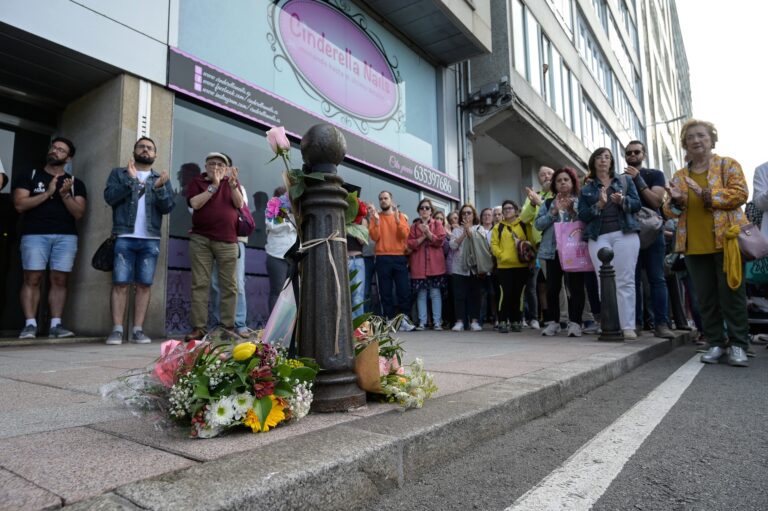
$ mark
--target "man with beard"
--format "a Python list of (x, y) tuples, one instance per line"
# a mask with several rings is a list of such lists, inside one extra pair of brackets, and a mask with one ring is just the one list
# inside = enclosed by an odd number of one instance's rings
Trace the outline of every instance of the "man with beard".
[(152, 167), (156, 157), (156, 144), (149, 137), (140, 137), (134, 146), (133, 157), (126, 167), (116, 168), (111, 171), (104, 192), (104, 199), (113, 209), (112, 233), (116, 236), (114, 266), (112, 277), (111, 305), (113, 328), (105, 344), (118, 345), (123, 342), (123, 323), (129, 287), (132, 283), (135, 287), (133, 326), (129, 341), (141, 344), (150, 343), (151, 339), (143, 332), (143, 324), (150, 299), (150, 292), (160, 248), (162, 220), (176, 206), (168, 172), (157, 173)]
[[(405, 315), (399, 329), (406, 331), (412, 331), (415, 327), (408, 318), (411, 308), (411, 298), (410, 277), (406, 253), (408, 236), (410, 228), (407, 216), (399, 211), (393, 200), (391, 192), (382, 190), (379, 195), (380, 211), (372, 206), (371, 221), (369, 227), (370, 238), (375, 242), (375, 268), (380, 299), (384, 315), (388, 319), (392, 319), (398, 310)], [(397, 304), (393, 298), (393, 285), (397, 298)]]
[[(533, 225), (541, 205), (548, 199), (553, 197), (550, 186), (554, 170), (546, 165), (539, 168), (537, 176), (541, 189), (537, 192), (529, 187), (525, 188), (527, 197), (524, 203), (519, 216), (521, 222), (527, 224), (531, 234), (534, 245), (538, 248), (542, 235)], [(524, 302), (526, 310), (525, 319), (530, 327), (539, 330), (537, 286), (539, 266), (537, 265), (530, 269), (525, 289)]]
[(77, 250), (77, 234), (76, 221), (84, 216), (87, 195), (85, 186), (82, 181), (65, 173), (65, 166), (74, 157), (76, 149), (71, 141), (63, 137), (57, 137), (52, 140), (47, 156), (46, 165), (42, 170), (34, 169), (18, 181), (14, 187), (14, 206), (21, 215), (21, 251), (23, 271), (23, 282), (20, 295), (20, 299), (26, 322), (19, 338), (24, 339), (36, 338), (38, 331), (36, 316), (40, 298), (40, 288), (45, 270), (50, 266), (50, 287), (48, 299), (51, 318), (49, 338), (73, 337), (75, 333), (63, 327), (61, 319), (66, 298), (68, 276), (72, 269)]
[[(643, 320), (643, 287), (642, 270), (645, 270), (650, 288), (650, 296), (654, 319), (656, 337), (672, 339), (676, 336), (669, 327), (668, 302), (668, 293), (664, 271), (665, 243), (662, 229), (658, 234), (656, 241), (651, 246), (640, 250), (636, 268), (636, 318), (638, 322), (638, 332)], [(658, 213), (665, 195), (665, 180), (664, 175), (661, 171), (642, 167), (642, 163), (645, 157), (645, 145), (636, 139), (627, 144), (625, 151), (625, 159), (627, 166), (624, 170), (626, 174), (632, 178), (641, 200), (643, 206), (650, 208)]]

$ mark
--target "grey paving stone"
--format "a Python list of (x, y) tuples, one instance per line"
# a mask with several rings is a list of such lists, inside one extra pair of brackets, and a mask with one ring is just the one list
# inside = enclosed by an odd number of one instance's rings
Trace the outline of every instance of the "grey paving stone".
[(30, 383), (95, 394), (99, 394), (99, 389), (104, 383), (125, 375), (130, 371), (109, 367), (97, 367), (57, 369), (40, 372), (29, 372), (13, 373), (6, 376), (19, 380)]
[(73, 428), (0, 440), (0, 465), (40, 487), (60, 496), (68, 503), (99, 495), (121, 485), (146, 478), (192, 466), (195, 462), (181, 457), (141, 445), (101, 432), (86, 428)]
[(65, 404), (79, 404), (100, 399), (96, 397), (80, 392), (54, 388), (49, 386), (17, 381), (5, 378), (0, 378), (0, 384), (3, 390), (0, 394), (0, 409), (3, 413), (21, 410), (38, 409)]
[(32, 511), (56, 509), (62, 506), (62, 499), (50, 492), (45, 490), (14, 474), (0, 468), (0, 511), (8, 511), (12, 510), (23, 511)]

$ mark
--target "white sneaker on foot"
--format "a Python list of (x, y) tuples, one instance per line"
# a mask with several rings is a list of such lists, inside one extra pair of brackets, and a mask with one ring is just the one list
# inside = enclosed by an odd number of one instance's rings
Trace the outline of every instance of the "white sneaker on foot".
[(473, 331), (482, 331), (482, 326), (476, 321), (472, 321), (470, 326), (470, 330)]
[(540, 329), (540, 325), (538, 321), (539, 320), (533, 319), (529, 322), (529, 327), (533, 329), (539, 330)]
[(572, 322), (570, 322), (568, 326), (567, 332), (567, 336), (570, 337), (581, 337), (582, 335), (582, 330), (580, 325), (576, 323)]
[(454, 331), (463, 331), (464, 329), (463, 321), (457, 321), (451, 330)]
[(542, 330), (541, 334), (544, 336), (553, 336), (557, 335), (560, 331), (560, 326), (558, 322), (553, 322), (553, 321), (546, 324), (545, 328)]
[(636, 340), (638, 337), (636, 331), (633, 329), (624, 329), (623, 332), (623, 336), (625, 340)]

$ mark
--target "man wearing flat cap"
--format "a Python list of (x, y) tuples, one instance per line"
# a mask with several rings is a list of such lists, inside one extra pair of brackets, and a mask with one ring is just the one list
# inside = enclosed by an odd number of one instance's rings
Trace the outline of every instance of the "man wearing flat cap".
[(238, 254), (238, 243), (236, 227), (239, 209), (243, 206), (244, 200), (240, 191), (237, 168), (231, 168), (231, 160), (224, 153), (214, 152), (207, 155), (204, 172), (192, 180), (187, 187), (188, 202), (193, 211), (189, 250), (192, 276), (192, 299), (190, 321), (193, 330), (187, 335), (186, 339), (200, 339), (205, 335), (207, 325), (209, 292), (213, 262), (217, 261), (220, 296), (220, 319), (223, 327), (234, 332), (237, 292), (236, 269)]

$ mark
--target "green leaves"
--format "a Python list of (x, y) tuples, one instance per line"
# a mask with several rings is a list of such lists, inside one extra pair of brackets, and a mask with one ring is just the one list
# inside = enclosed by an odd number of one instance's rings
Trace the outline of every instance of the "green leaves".
[(261, 426), (263, 428), (267, 418), (272, 408), (272, 402), (269, 396), (266, 396), (260, 399), (254, 399), (254, 404), (253, 408), (254, 412), (258, 418)]
[(345, 217), (345, 224), (351, 224), (355, 219), (359, 211), (358, 195), (357, 191), (350, 193), (348, 193), (346, 199), (347, 203), (347, 207)]
[(359, 239), (364, 241), (367, 245), (369, 238), (369, 234), (367, 228), (361, 225), (352, 223), (347, 223), (345, 226), (347, 235), (352, 236)]

